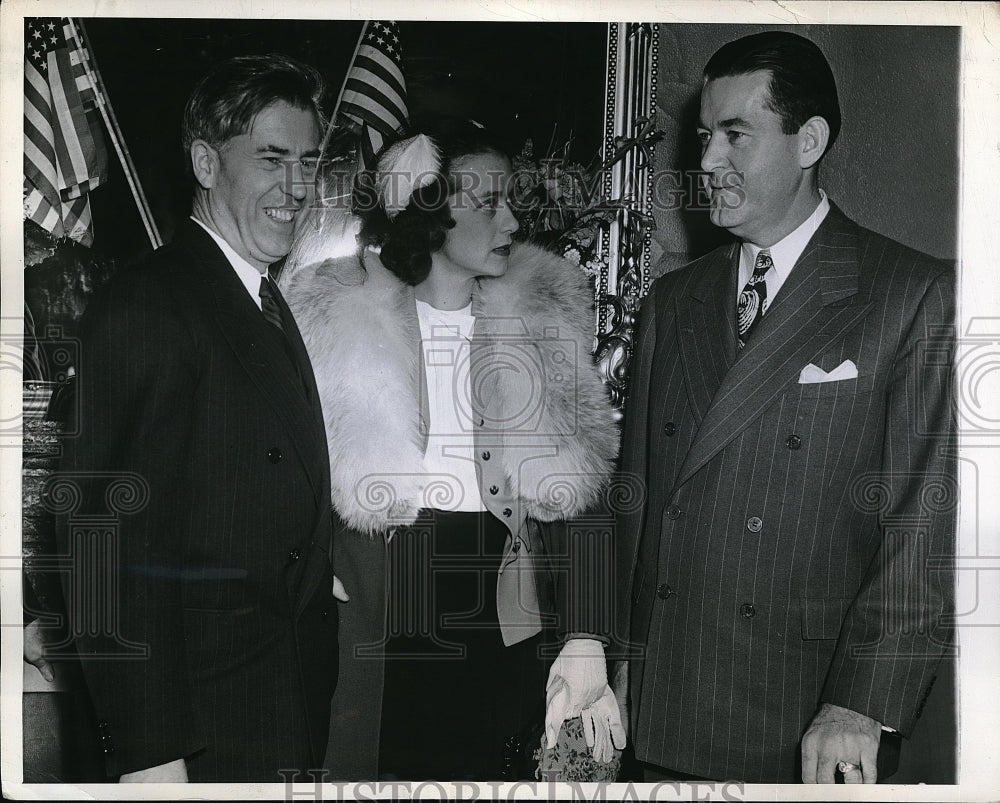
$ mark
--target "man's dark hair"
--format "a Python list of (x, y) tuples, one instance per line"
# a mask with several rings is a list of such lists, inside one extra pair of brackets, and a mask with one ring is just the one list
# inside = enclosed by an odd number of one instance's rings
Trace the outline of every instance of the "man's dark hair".
[(463, 160), (471, 157), (495, 154), (508, 159), (505, 145), (490, 132), (469, 119), (444, 117), (421, 126), (421, 132), (429, 136), (438, 148), (441, 166), (434, 180), (413, 192), (406, 208), (390, 219), (377, 196), (375, 175), (370, 172), (360, 174), (353, 198), (353, 211), (363, 222), (358, 240), (364, 245), (377, 245), (381, 247), (380, 258), (384, 266), (406, 283), (415, 287), (428, 277), (432, 265), (431, 254), (443, 246), (447, 231), (456, 225), (449, 208), (448, 199), (459, 190), (456, 179), (456, 171)]
[(841, 127), (841, 116), (835, 80), (830, 67), (823, 53), (815, 43), (797, 34), (783, 31), (770, 31), (747, 36), (726, 44), (716, 51), (704, 69), (705, 81), (767, 70), (771, 75), (768, 107), (782, 119), (782, 131), (787, 134), (795, 134), (810, 117), (819, 116), (826, 120), (830, 128), (827, 150), (834, 144)]
[(217, 147), (233, 137), (247, 132), (255, 117), (274, 102), (283, 101), (297, 108), (313, 112), (322, 131), (324, 121), (319, 106), (324, 84), (320, 73), (313, 68), (286, 56), (273, 54), (235, 57), (216, 66), (197, 83), (187, 103), (183, 117), (182, 140), (185, 153), (189, 153), (192, 142), (199, 139)]

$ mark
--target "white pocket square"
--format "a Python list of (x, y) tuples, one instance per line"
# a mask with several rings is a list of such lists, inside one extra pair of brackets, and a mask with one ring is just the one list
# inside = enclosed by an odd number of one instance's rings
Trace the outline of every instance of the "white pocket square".
[(856, 378), (858, 374), (857, 365), (851, 360), (846, 360), (828, 373), (811, 363), (804, 367), (800, 374), (798, 382), (802, 384), (817, 383), (839, 381)]

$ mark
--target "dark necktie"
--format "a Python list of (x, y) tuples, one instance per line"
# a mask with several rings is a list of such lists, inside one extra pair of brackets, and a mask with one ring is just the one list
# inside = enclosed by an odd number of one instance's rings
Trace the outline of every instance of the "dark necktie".
[(280, 308), (275, 298), (270, 282), (266, 276), (262, 276), (259, 293), (263, 315), (268, 322), (276, 327), (282, 332), (284, 332), (284, 327)]
[(765, 279), (766, 272), (774, 267), (770, 254), (765, 250), (761, 250), (757, 256), (752, 274), (739, 296), (737, 307), (737, 318), (740, 348), (744, 347), (750, 336), (763, 314), (763, 309), (767, 296), (767, 289)]
[(265, 320), (270, 324), (276, 327), (284, 349), (301, 381), (308, 397), (309, 394), (308, 387), (300, 365), (290, 341), (285, 330), (283, 317), (279, 306), (276, 297), (278, 291), (271, 284), (267, 276), (262, 276), (259, 292), (261, 307)]

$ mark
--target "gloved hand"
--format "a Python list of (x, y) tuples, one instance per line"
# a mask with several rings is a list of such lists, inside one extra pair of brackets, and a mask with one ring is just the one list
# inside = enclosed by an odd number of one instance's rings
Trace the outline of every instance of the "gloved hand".
[(546, 690), (546, 712), (545, 725), (547, 748), (554, 747), (563, 721), (579, 715), (584, 719), (586, 742), (593, 750), (595, 759), (607, 761), (611, 755), (611, 743), (620, 748), (624, 747), (625, 737), (616, 701), (608, 683), (603, 645), (595, 639), (575, 638), (566, 643), (550, 669)]
[(593, 704), (582, 711), (585, 739), (592, 752), (594, 758), (597, 762), (608, 763), (613, 759), (614, 748), (623, 749), (626, 743), (626, 733), (621, 721), (619, 705), (611, 688), (606, 685), (603, 695)]

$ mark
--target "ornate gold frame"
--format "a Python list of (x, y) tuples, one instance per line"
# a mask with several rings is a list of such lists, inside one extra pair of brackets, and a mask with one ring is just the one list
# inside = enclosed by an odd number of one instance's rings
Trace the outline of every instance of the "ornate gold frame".
[(652, 190), (651, 154), (643, 139), (652, 129), (650, 121), (655, 118), (659, 36), (659, 25), (647, 23), (609, 23), (608, 33), (603, 156), (606, 161), (626, 144), (631, 143), (623, 158), (603, 172), (603, 197), (629, 199), (626, 207), (620, 210), (609, 231), (601, 233), (601, 254), (607, 256), (606, 265), (599, 273), (595, 286), (597, 347), (595, 353), (604, 379), (611, 391), (615, 404), (621, 408), (627, 394), (628, 369), (632, 352), (633, 329), (640, 300), (647, 292), (650, 279), (650, 226), (640, 224), (643, 219), (649, 220)]

